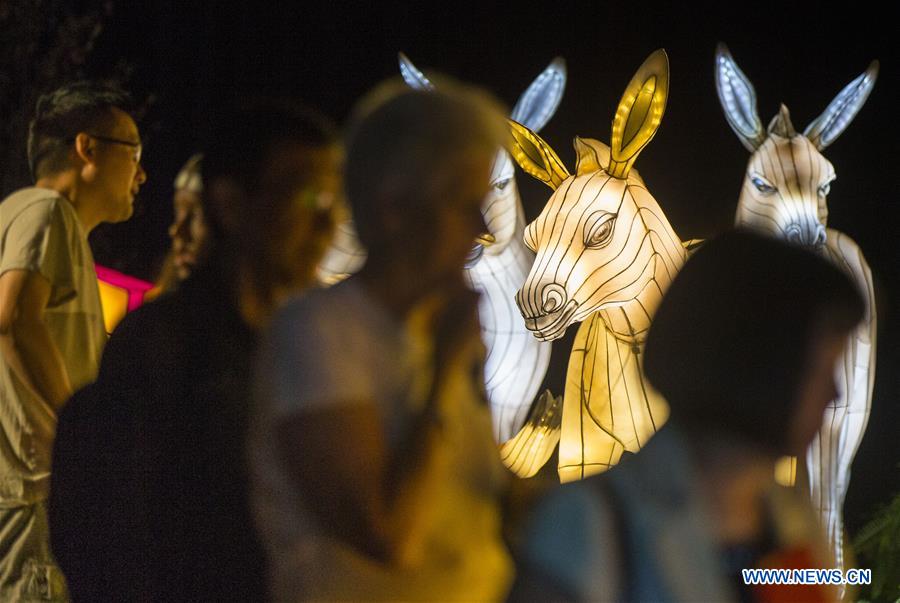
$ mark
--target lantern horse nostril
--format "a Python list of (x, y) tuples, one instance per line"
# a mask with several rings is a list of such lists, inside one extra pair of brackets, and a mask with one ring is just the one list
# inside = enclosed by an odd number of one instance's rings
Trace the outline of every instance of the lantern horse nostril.
[(820, 225), (817, 229), (817, 235), (814, 242), (814, 247), (822, 247), (825, 245), (827, 237), (826, 234), (826, 229)]
[(542, 294), (542, 309), (544, 313), (548, 314), (559, 310), (565, 306), (567, 299), (566, 293), (563, 287), (555, 283), (551, 283), (544, 287)]
[(791, 224), (785, 231), (785, 236), (788, 241), (794, 244), (813, 249), (823, 247), (826, 241), (826, 229), (821, 225), (812, 226), (804, 228), (796, 224)]

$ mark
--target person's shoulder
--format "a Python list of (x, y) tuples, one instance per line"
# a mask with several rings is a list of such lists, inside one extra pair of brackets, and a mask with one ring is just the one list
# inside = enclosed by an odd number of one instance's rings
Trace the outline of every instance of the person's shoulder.
[(316, 325), (325, 322), (332, 322), (336, 319), (349, 317), (353, 315), (351, 307), (354, 296), (355, 285), (351, 282), (343, 281), (329, 287), (308, 289), (292, 298), (283, 305), (276, 314), (273, 320), (273, 328), (287, 328), (291, 325), (303, 324)]
[(355, 288), (355, 284), (351, 281), (346, 280), (330, 286), (309, 288), (295, 295), (285, 304), (284, 309), (290, 312), (297, 312), (320, 307), (329, 307), (335, 304), (343, 303)]
[[(594, 599), (592, 595), (601, 592), (615, 592), (615, 580), (613, 573), (618, 571), (614, 554), (616, 534), (608, 498), (603, 493), (606, 477), (601, 475), (574, 482), (565, 483), (549, 492), (538, 502), (526, 524), (521, 553), (527, 571), (537, 574), (578, 599)], [(605, 571), (601, 576), (596, 573), (599, 566)]]
[(607, 486), (606, 476), (600, 475), (577, 481), (561, 484), (543, 495), (535, 504), (526, 523), (527, 540), (530, 544), (531, 554), (540, 555), (540, 550), (545, 547), (554, 548), (564, 547), (565, 542), (582, 541), (588, 532), (597, 528), (598, 518), (605, 515), (607, 501), (603, 494)]
[(158, 350), (170, 355), (178, 345), (178, 340), (186, 336), (184, 322), (191, 304), (182, 292), (176, 291), (166, 294), (126, 314), (111, 335), (107, 346), (109, 350), (123, 347), (145, 347)]
[(12, 206), (20, 204), (28, 204), (38, 202), (42, 202), (51, 203), (65, 200), (65, 197), (59, 192), (53, 189), (31, 186), (16, 190), (7, 196), (1, 203), (5, 206)]
[(69, 202), (58, 192), (54, 190), (36, 187), (26, 187), (11, 194), (0, 203), (0, 215), (3, 215), (4, 222), (10, 221), (25, 211), (38, 213), (49, 216), (59, 211), (64, 216), (74, 211)]
[(148, 324), (158, 324), (162, 321), (166, 321), (178, 317), (181, 309), (187, 304), (178, 290), (165, 294), (139, 307), (126, 315), (120, 326), (138, 327)]
[(574, 519), (578, 516), (583, 516), (588, 509), (602, 503), (601, 494), (608, 485), (608, 477), (601, 474), (588, 477), (582, 480), (564, 483), (545, 494), (538, 504), (538, 508), (553, 515), (567, 517)]
[(773, 484), (765, 493), (766, 506), (777, 538), (782, 545), (800, 547), (812, 545), (822, 553), (828, 548), (824, 546), (824, 535), (817, 520), (817, 516), (807, 496), (801, 494), (796, 488)]

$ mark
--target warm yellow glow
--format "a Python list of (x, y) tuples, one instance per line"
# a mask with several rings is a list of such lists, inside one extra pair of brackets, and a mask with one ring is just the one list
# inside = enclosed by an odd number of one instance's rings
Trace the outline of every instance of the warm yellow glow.
[(643, 379), (643, 371), (636, 355), (632, 354), (633, 342), (623, 341), (606, 327), (600, 313), (595, 313), (579, 327), (570, 356), (564, 402), (559, 455), (559, 475), (562, 482), (574, 481), (606, 470), (617, 464), (625, 451), (636, 453), (668, 419), (669, 407), (663, 398)]
[(576, 169), (576, 174), (580, 176), (604, 170), (605, 166), (609, 165), (610, 155), (609, 147), (599, 141), (591, 139), (586, 139), (576, 136), (574, 140), (574, 146), (577, 158)]
[(549, 459), (560, 439), (560, 427), (562, 408), (562, 396), (555, 397), (548, 391), (544, 391), (518, 434), (500, 446), (501, 458), (506, 466), (520, 478), (532, 478)]
[(129, 296), (128, 292), (124, 289), (101, 280), (98, 280), (99, 289), (105, 327), (107, 333), (111, 333), (127, 312)]
[(775, 466), (775, 479), (777, 483), (783, 486), (789, 487), (793, 486), (796, 480), (797, 462), (797, 457), (789, 456), (779, 458)]
[(640, 152), (654, 136), (660, 124), (667, 100), (669, 74), (667, 54), (661, 49), (651, 54), (639, 68), (626, 88), (615, 114), (613, 122), (611, 144), (611, 160), (607, 172), (612, 176), (619, 178), (627, 178), (630, 169)]
[(155, 293), (152, 283), (147, 282), (97, 264), (95, 269), (98, 280), (98, 286), (106, 331), (109, 335), (127, 313), (137, 308), (149, 299), (150, 295)]
[(546, 184), (554, 190), (570, 175), (568, 171), (553, 149), (538, 135), (526, 127), (512, 120), (508, 120), (512, 137), (509, 152), (526, 173)]

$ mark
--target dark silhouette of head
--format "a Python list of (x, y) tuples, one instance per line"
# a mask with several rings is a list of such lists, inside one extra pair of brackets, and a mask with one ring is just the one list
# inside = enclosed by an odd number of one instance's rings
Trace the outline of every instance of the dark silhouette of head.
[[(348, 132), (345, 188), (359, 238), (370, 251), (376, 253), (405, 239), (410, 253), (428, 253), (428, 241), (448, 234), (441, 232), (441, 212), (458, 210), (473, 194), (482, 197), (487, 193), (489, 174), (481, 174), (485, 165), (488, 171), (495, 155), (506, 136), (504, 112), (492, 97), (479, 89), (442, 79), (433, 91), (412, 90), (398, 82), (387, 82), (367, 95), (358, 107)], [(465, 215), (476, 223), (476, 234), (484, 230), (479, 199), (475, 199), (475, 210)], [(469, 253), (475, 235), (467, 235), (463, 245), (463, 259)], [(444, 245), (453, 245), (450, 236)]]
[(661, 303), (648, 335), (644, 367), (648, 380), (669, 400), (673, 421), (705, 431), (729, 432), (776, 454), (796, 453), (790, 441), (792, 426), (802, 412), (799, 407), (819, 350), (828, 341), (843, 341), (864, 316), (864, 300), (849, 277), (819, 255), (775, 239), (745, 231), (732, 231), (706, 243), (684, 265)]
[(336, 128), (322, 115), (295, 102), (283, 99), (253, 99), (234, 107), (217, 119), (205, 144), (201, 169), (203, 185), (203, 207), (209, 231), (208, 262), (220, 264), (243, 263), (250, 278), (263, 290), (310, 280), (316, 264), (327, 246), (333, 227), (333, 207), (340, 194), (340, 147)]

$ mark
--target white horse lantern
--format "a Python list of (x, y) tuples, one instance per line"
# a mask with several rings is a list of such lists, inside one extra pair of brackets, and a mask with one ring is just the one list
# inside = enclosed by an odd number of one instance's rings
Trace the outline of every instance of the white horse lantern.
[(641, 355), (647, 331), (663, 294), (688, 254), (632, 164), (655, 134), (663, 115), (668, 93), (668, 58), (662, 49), (649, 56), (628, 84), (614, 117), (610, 147), (596, 140), (576, 138), (577, 165), (575, 175), (570, 174), (548, 144), (522, 124), (511, 122), (512, 137), (511, 152), (518, 164), (527, 172), (555, 190), (539, 217), (525, 229), (525, 243), (537, 253), (535, 263), (516, 299), (527, 326), (537, 339), (548, 341), (561, 337), (572, 322), (584, 321), (577, 334), (568, 366), (559, 450), (559, 476), (565, 482), (605, 470), (617, 463), (623, 451), (637, 452), (668, 417), (668, 406), (643, 378)]
[(867, 308), (865, 320), (850, 337), (842, 360), (836, 370), (839, 397), (827, 409), (822, 427), (807, 453), (806, 464), (813, 503), (817, 506), (839, 564), (843, 560), (842, 508), (847, 489), (851, 464), (863, 435), (869, 416), (874, 378), (876, 322), (872, 279), (869, 267), (856, 243), (843, 233), (827, 228), (827, 196), (835, 176), (834, 168), (821, 152), (840, 135), (863, 105), (874, 85), (878, 69), (877, 61), (842, 90), (819, 116), (799, 135), (793, 126), (787, 109), (783, 104), (766, 131), (759, 122), (754, 87), (737, 65), (726, 47), (720, 44), (716, 53), (716, 86), (728, 123), (751, 154), (737, 206), (736, 225), (756, 229), (817, 251), (846, 271), (855, 281), (866, 298)]
[[(479, 316), (487, 354), (485, 366), (486, 389), (491, 406), (495, 437), (498, 443), (510, 442), (510, 448), (504, 452), (508, 466), (524, 476), (534, 473), (526, 468), (542, 464), (552, 452), (558, 437), (558, 419), (555, 429), (539, 411), (533, 414), (534, 423), (513, 442), (512, 438), (522, 429), (546, 372), (552, 345), (535, 340), (523, 324), (514, 300), (516, 292), (526, 278), (535, 255), (521, 241), (526, 222), (515, 179), (515, 168), (507, 152), (500, 149), (492, 167), (491, 190), (481, 206), (488, 232), (475, 247), (465, 273), (471, 287), (481, 293)], [(537, 130), (543, 127), (556, 111), (565, 88), (566, 70), (562, 58), (556, 58), (529, 86), (515, 105), (511, 117)], [(319, 275), (323, 282), (335, 282), (357, 270), (364, 260), (365, 254), (354, 234), (352, 223), (347, 221), (340, 226), (334, 244), (320, 266)], [(401, 74), (408, 85), (417, 89), (432, 90), (433, 84), (401, 53), (399, 58)], [(554, 398), (548, 397), (539, 406), (548, 416), (559, 415), (558, 408), (554, 410)], [(545, 457), (536, 464), (534, 454)]]

